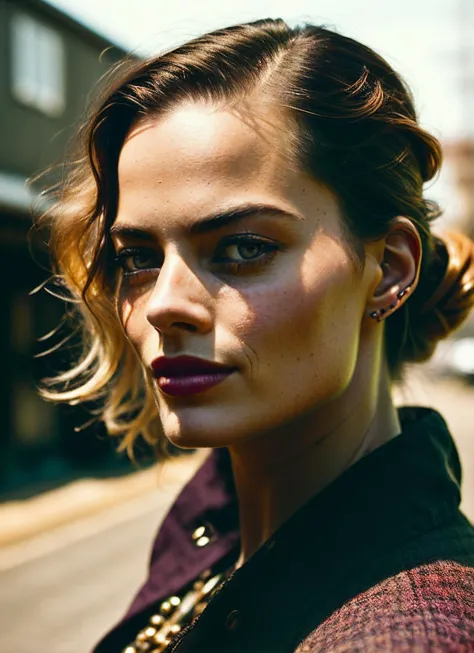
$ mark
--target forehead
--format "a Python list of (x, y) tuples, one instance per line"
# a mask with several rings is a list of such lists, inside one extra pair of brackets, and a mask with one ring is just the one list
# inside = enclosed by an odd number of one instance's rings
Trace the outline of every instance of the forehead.
[(121, 151), (118, 168), (120, 192), (147, 185), (147, 180), (152, 180), (162, 193), (171, 188), (183, 188), (191, 183), (204, 184), (222, 184), (227, 180), (234, 184), (247, 183), (257, 175), (260, 183), (274, 182), (276, 177), (282, 177), (288, 165), (288, 146), (284, 143), (285, 121), (282, 117), (263, 111), (258, 113), (244, 110), (222, 110), (202, 104), (191, 104), (174, 109), (167, 115), (147, 118), (136, 125), (127, 136)]
[(270, 205), (286, 213), (309, 217), (307, 229), (321, 220), (332, 221), (335, 231), (339, 230), (339, 211), (336, 199), (328, 189), (296, 166), (291, 157), (291, 120), (273, 109), (254, 109), (250, 107), (243, 110), (217, 108), (202, 104), (191, 104), (175, 108), (168, 114), (145, 119), (132, 128), (122, 148), (118, 164), (119, 202), (116, 223), (152, 233), (165, 240), (186, 232), (193, 223), (217, 212), (226, 212), (237, 206)]
[(138, 134), (147, 131), (147, 138), (158, 134), (163, 147), (172, 146), (177, 152), (182, 151), (191, 159), (195, 153), (200, 158), (207, 155), (222, 155), (231, 151), (245, 150), (246, 146), (267, 141), (272, 150), (280, 144), (282, 131), (285, 122), (284, 117), (271, 109), (243, 104), (236, 107), (221, 108), (208, 104), (198, 102), (182, 104), (161, 115), (151, 115), (139, 121), (126, 138), (124, 147), (130, 144)]

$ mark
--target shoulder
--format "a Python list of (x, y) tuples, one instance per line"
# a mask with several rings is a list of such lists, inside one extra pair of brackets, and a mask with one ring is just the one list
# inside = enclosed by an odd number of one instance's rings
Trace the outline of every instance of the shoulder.
[(322, 651), (329, 653), (350, 653), (380, 651), (390, 652), (439, 650), (472, 651), (474, 639), (474, 568), (450, 561), (437, 561), (404, 571), (381, 582), (347, 602), (310, 634), (298, 647), (295, 653), (314, 653)]

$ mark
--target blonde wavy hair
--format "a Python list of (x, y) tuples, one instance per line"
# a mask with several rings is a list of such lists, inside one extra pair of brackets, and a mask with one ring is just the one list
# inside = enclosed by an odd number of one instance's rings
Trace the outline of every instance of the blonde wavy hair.
[(470, 239), (455, 233), (444, 239), (432, 235), (429, 223), (440, 214), (437, 205), (423, 198), (423, 185), (438, 173), (442, 157), (439, 142), (419, 126), (411, 96), (403, 81), (380, 56), (364, 45), (324, 28), (311, 25), (290, 28), (284, 21), (268, 19), (218, 30), (195, 39), (157, 57), (121, 66), (81, 131), (81, 155), (65, 168), (64, 183), (52, 192), (53, 206), (38, 220), (37, 227), (48, 229), (56, 292), (73, 305), (68, 315), (81, 335), (82, 354), (68, 370), (44, 381), (40, 392), (48, 400), (67, 403), (98, 402), (96, 417), (104, 422), (109, 433), (122, 436), (120, 446), (131, 454), (138, 435), (165, 450), (158, 414), (144, 367), (125, 335), (114, 305), (116, 280), (111, 269), (111, 247), (108, 232), (114, 220), (118, 202), (117, 162), (123, 142), (133, 123), (148, 115), (159, 115), (184, 100), (199, 99), (220, 103), (250, 96), (256, 89), (287, 110), (296, 127), (298, 165), (333, 189), (342, 204), (347, 230), (356, 249), (364, 239), (382, 237), (395, 215), (406, 215), (416, 226), (422, 239), (423, 253), (419, 285), (408, 301), (386, 321), (386, 356), (393, 379), (399, 376), (405, 362), (424, 360), (433, 353), (436, 343), (464, 320), (473, 304), (474, 250)]

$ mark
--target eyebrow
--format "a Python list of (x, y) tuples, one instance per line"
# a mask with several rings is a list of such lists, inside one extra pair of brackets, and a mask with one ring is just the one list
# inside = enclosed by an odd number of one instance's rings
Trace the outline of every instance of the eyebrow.
[[(272, 215), (301, 221), (305, 219), (299, 215), (268, 204), (256, 203), (258, 204), (246, 204), (234, 207), (208, 215), (183, 229), (191, 235), (204, 234), (211, 232), (242, 220), (250, 216), (259, 217)], [(148, 231), (123, 223), (119, 223), (111, 226), (109, 233), (116, 236), (128, 237), (146, 241), (150, 241), (154, 240), (153, 235)]]

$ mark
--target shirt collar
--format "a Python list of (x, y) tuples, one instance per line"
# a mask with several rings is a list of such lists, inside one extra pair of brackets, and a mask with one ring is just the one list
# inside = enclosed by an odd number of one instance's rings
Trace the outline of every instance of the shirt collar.
[(150, 572), (147, 580), (133, 601), (127, 613), (126, 618), (130, 617), (164, 597), (172, 595), (196, 579), (202, 571), (213, 568), (222, 560), (237, 553), (239, 545), (238, 508), (229, 455), (227, 449), (215, 449), (180, 493), (161, 526), (153, 546), (150, 562)]

